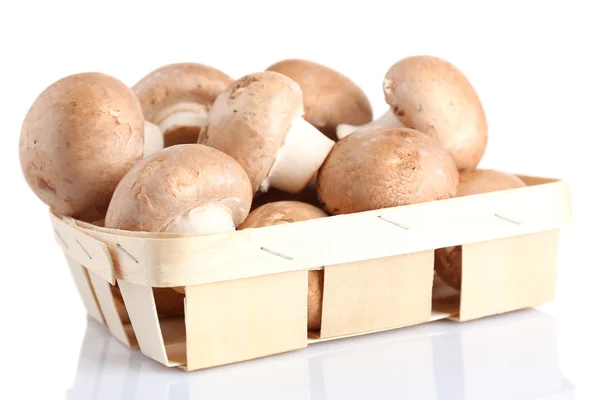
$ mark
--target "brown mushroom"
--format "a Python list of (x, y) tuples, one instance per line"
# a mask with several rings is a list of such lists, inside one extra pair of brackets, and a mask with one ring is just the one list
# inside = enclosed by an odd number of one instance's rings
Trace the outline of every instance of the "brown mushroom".
[[(136, 163), (118, 185), (107, 212), (105, 223), (105, 227), (133, 231), (207, 234), (234, 231), (248, 215), (252, 198), (250, 182), (245, 172), (237, 162), (227, 155), (212, 148), (197, 144), (182, 144), (166, 148)], [(173, 293), (155, 288), (154, 293), (158, 312), (172, 312), (180, 302)], [(172, 288), (179, 293), (184, 293), (184, 288)]]
[(449, 154), (442, 149), (437, 139), (412, 129), (404, 128), (375, 128), (358, 131), (337, 142), (321, 168), (317, 180), (317, 194), (322, 207), (332, 215), (351, 213), (431, 201), (455, 197), (458, 180), (458, 173), (456, 167)]
[(221, 71), (206, 65), (195, 63), (177, 63), (163, 66), (149, 73), (134, 85), (133, 90), (138, 97), (144, 111), (145, 117), (150, 124), (154, 124), (163, 135), (165, 148), (176, 144), (196, 143), (201, 128), (205, 126), (211, 106), (218, 94), (224, 91), (233, 79)]
[(366, 95), (354, 82), (344, 75), (328, 67), (311, 61), (298, 59), (288, 59), (276, 63), (267, 68), (267, 71), (274, 71), (288, 76), (300, 85), (303, 93), (303, 101), (305, 112), (305, 119), (333, 140), (336, 140), (336, 127), (341, 124), (362, 125), (372, 120), (372, 107)]
[[(482, 169), (460, 173), (459, 182), (457, 189), (457, 196), (459, 197), (519, 188), (527, 186), (519, 177), (498, 171)], [(461, 290), (462, 274), (462, 246), (452, 246), (450, 247), (437, 249), (435, 252), (435, 272), (443, 282), (458, 290)]]
[(133, 92), (120, 80), (105, 74), (91, 72), (68, 76), (53, 83), (40, 94), (29, 109), (23, 123), (20, 138), (20, 163), (26, 181), (39, 198), (51, 207), (53, 211), (61, 215), (72, 216), (87, 221), (102, 219), (117, 184), (134, 163), (142, 157), (145, 143), (143, 112)]
[[(258, 208), (251, 212), (246, 220), (240, 225), (239, 229), (256, 228), (302, 221), (318, 218), (327, 217), (327, 214), (322, 210), (309, 204), (297, 201), (281, 201), (266, 204)], [(319, 330), (321, 325), (322, 304), (323, 298), (324, 272), (321, 270), (308, 270), (308, 296), (307, 321), (309, 330)]]
[(338, 125), (336, 129), (336, 133), (338, 140), (340, 140), (352, 133), (361, 130), (375, 128), (382, 128), (405, 127), (399, 119), (395, 115), (391, 109), (383, 114), (378, 118), (366, 124), (358, 126), (357, 125), (343, 124)]
[(247, 174), (235, 160), (220, 151), (198, 144), (182, 144), (166, 148), (136, 163), (123, 178), (116, 189), (107, 211), (105, 222), (107, 228), (135, 231), (183, 233), (200, 233), (204, 234), (233, 231), (248, 215), (252, 198), (251, 186)]
[(254, 192), (260, 191), (265, 192), (271, 187), (294, 194), (298, 193), (308, 186), (332, 147), (334, 142), (303, 119), (302, 92), (298, 84), (286, 76), (275, 72), (259, 72), (244, 76), (230, 85), (227, 90), (218, 96), (209, 115), (209, 123), (200, 135), (199, 142), (215, 148), (228, 154), (238, 161), (247, 172)]
[(485, 112), (476, 91), (463, 73), (450, 63), (442, 59), (430, 56), (413, 56), (398, 61), (386, 73), (383, 87), (386, 101), (400, 121), (406, 126), (438, 137), (442, 145), (451, 155), (460, 171), (475, 169), (484, 154), (488, 139), (488, 128)]

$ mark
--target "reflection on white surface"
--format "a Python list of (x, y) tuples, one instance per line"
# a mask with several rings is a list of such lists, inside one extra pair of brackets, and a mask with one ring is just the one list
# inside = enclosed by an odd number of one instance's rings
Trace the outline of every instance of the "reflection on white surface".
[(202, 371), (187, 373), (176, 368), (169, 369), (144, 356), (138, 350), (130, 350), (109, 335), (106, 328), (89, 319), (74, 383), (66, 396), (68, 400), (91, 399), (95, 400), (148, 399), (162, 400), (216, 398), (273, 398), (322, 400), (362, 398), (400, 398), (429, 400), (464, 399), (533, 399), (540, 400), (573, 399), (574, 388), (562, 375), (558, 361), (554, 318), (539, 311), (528, 310), (466, 323), (443, 321), (364, 336), (310, 345), (306, 349), (275, 356)]

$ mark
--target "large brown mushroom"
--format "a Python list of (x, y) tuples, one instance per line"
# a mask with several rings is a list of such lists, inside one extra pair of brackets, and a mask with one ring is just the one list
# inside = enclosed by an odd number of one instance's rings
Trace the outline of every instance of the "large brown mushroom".
[(243, 222), (249, 212), (252, 196), (250, 182), (246, 173), (234, 159), (215, 149), (200, 144), (182, 144), (166, 148), (136, 163), (123, 178), (116, 189), (107, 211), (105, 223), (105, 227), (133, 231), (188, 233), (198, 233), (205, 234), (232, 231)]
[(457, 67), (442, 59), (430, 56), (413, 56), (397, 61), (386, 73), (383, 86), (385, 99), (398, 119), (407, 127), (438, 137), (444, 149), (448, 151), (454, 160), (459, 170), (471, 170), (476, 168), (484, 153), (488, 138), (488, 129), (486, 116), (480, 100), (475, 90), (467, 78)]
[[(116, 189), (107, 212), (105, 226), (109, 228), (135, 231), (207, 234), (234, 231), (248, 215), (252, 198), (251, 186), (246, 173), (237, 162), (225, 154), (209, 147), (197, 144), (182, 144), (166, 148), (138, 162), (134, 166), (123, 178)], [(158, 314), (176, 314), (182, 312), (183, 296), (184, 288), (176, 288), (172, 291), (153, 288)]]
[(371, 121), (373, 115), (371, 105), (366, 95), (351, 79), (337, 71), (325, 66), (311, 61), (299, 59), (288, 59), (276, 63), (267, 68), (267, 71), (273, 71), (286, 75), (299, 84), (302, 90), (305, 113), (304, 118), (315, 127), (332, 139), (336, 140), (336, 127), (341, 124), (362, 125)]
[(102, 219), (113, 193), (122, 177), (143, 155), (145, 143), (153, 141), (144, 137), (144, 119), (141, 107), (133, 92), (120, 80), (105, 74), (91, 72), (71, 75), (54, 82), (39, 95), (28, 111), (23, 123), (20, 138), (20, 162), (26, 181), (39, 198), (58, 214), (75, 217), (87, 221)]
[(320, 170), (317, 180), (317, 194), (322, 206), (331, 214), (337, 215), (425, 202), (455, 197), (458, 180), (458, 172), (450, 155), (442, 149), (437, 139), (412, 129), (404, 128), (373, 128), (356, 132), (337, 142)]
[(254, 193), (259, 191), (266, 192), (271, 187), (294, 194), (298, 193), (308, 186), (334, 144), (335, 143), (303, 119), (303, 112), (302, 92), (298, 84), (286, 76), (275, 72), (266, 71), (247, 75), (232, 83), (227, 90), (218, 96), (209, 115), (209, 123), (200, 135), (199, 142), (215, 148), (228, 154), (240, 163), (249, 175)]
[[(250, 213), (247, 219), (240, 225), (239, 229), (256, 228), (302, 221), (318, 218), (327, 217), (327, 214), (322, 210), (309, 204), (297, 201), (279, 201), (260, 206)], [(309, 330), (320, 330), (321, 323), (324, 279), (324, 274), (323, 270), (308, 270), (308, 295), (307, 322)]]
[[(526, 185), (519, 177), (498, 171), (482, 169), (461, 173), (459, 179), (459, 183), (457, 189), (457, 196), (461, 197), (466, 196), (525, 187)], [(442, 281), (454, 288), (460, 291), (462, 279), (462, 246), (452, 246), (450, 247), (437, 249), (435, 252), (435, 271)]]
[(195, 63), (176, 63), (163, 66), (151, 72), (145, 76), (133, 86), (133, 90), (138, 97), (149, 125), (155, 124), (154, 129), (158, 129), (164, 136), (164, 143), (165, 147), (177, 144), (196, 143), (200, 129), (206, 125), (210, 108), (215, 99), (233, 81), (231, 77), (217, 69), (206, 65)]

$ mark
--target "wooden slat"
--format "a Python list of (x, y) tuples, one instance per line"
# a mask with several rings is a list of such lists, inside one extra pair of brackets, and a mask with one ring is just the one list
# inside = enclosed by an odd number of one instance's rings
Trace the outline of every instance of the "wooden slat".
[(107, 281), (114, 284), (115, 280), (113, 263), (106, 245), (100, 241), (89, 236), (65, 221), (71, 221), (68, 219), (63, 220), (51, 213), (51, 221), (53, 225), (56, 240), (61, 245), (68, 256), (90, 271), (91, 271), (102, 277)]
[[(168, 358), (154, 299), (152, 288), (134, 284), (128, 283), (124, 281), (118, 280), (119, 287), (140, 349), (147, 356), (167, 366), (175, 366), (185, 363), (185, 360), (173, 361)], [(185, 335), (180, 340), (185, 342)]]
[(103, 324), (105, 323), (101, 310), (98, 304), (94, 290), (91, 284), (87, 270), (65, 252), (65, 256), (71, 272), (72, 276), (77, 288), (85, 308), (88, 314), (97, 321)]
[(193, 370), (231, 363), (299, 349), (307, 346), (307, 271), (291, 272), (251, 278), (186, 287), (185, 311), (187, 344), (187, 370)]
[(130, 347), (133, 347), (135, 343), (135, 338), (130, 338), (122, 322), (111, 291), (110, 284), (102, 277), (92, 272), (89, 272), (90, 281), (95, 292), (96, 296), (107, 326), (113, 336), (126, 345)]
[[(117, 272), (120, 279), (143, 285), (158, 287), (181, 286), (222, 281), (289, 271), (299, 270), (417, 252), (455, 245), (510, 237), (560, 228), (571, 220), (571, 207), (568, 183), (560, 181), (535, 186), (394, 208), (319, 219), (212, 235), (181, 235), (177, 238), (160, 239), (149, 235), (119, 235), (105, 229), (85, 229), (85, 233), (106, 243), (118, 267)], [(287, 257), (278, 257), (263, 249), (269, 249)]]
[(559, 231), (549, 231), (525, 236), (471, 244), (463, 246), (462, 277), (460, 312), (459, 320), (464, 321), (491, 315), (537, 306), (554, 299), (556, 284), (556, 269)]
[(429, 321), (431, 314), (431, 296), (433, 277), (433, 251), (417, 253), (383, 258), (325, 267), (322, 323), (320, 337), (324, 338), (342, 336), (403, 326)]

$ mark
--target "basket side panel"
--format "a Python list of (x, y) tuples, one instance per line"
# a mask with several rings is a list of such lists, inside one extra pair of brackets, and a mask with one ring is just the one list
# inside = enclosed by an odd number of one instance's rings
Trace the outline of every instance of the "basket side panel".
[[(185, 363), (185, 353), (180, 354), (180, 358), (175, 360), (168, 357), (158, 316), (154, 298), (152, 288), (138, 285), (119, 280), (118, 282), (125, 304), (140, 350), (147, 356), (167, 366), (173, 366), (180, 365)], [(181, 335), (181, 342), (185, 341), (184, 331)]]
[(96, 294), (97, 299), (105, 319), (107, 327), (113, 336), (126, 345), (133, 348), (135, 345), (135, 337), (133, 336), (131, 331), (126, 330), (125, 326), (124, 326), (111, 290), (111, 284), (102, 277), (90, 271), (88, 271), (91, 283)]
[(187, 370), (193, 370), (257, 358), (307, 347), (307, 271), (303, 270), (243, 279), (191, 286), (186, 286), (186, 303), (185, 308), (187, 347)]
[(478, 243), (463, 245), (461, 301), (459, 320), (464, 321), (540, 305), (554, 299), (556, 284), (556, 271), (559, 231), (553, 230), (532, 234)]
[(51, 213), (51, 221), (53, 225), (57, 242), (62, 246), (65, 252), (70, 257), (86, 267), (86, 269), (99, 275), (109, 282), (115, 284), (114, 266), (110, 254), (106, 245), (102, 242), (84, 233), (55, 216)]
[(325, 267), (322, 322), (320, 336), (322, 338), (341, 336), (415, 324), (428, 321), (431, 315), (431, 302), (433, 275), (433, 251), (422, 252), (329, 266)]
[(105, 323), (103, 315), (99, 305), (87, 271), (84, 267), (65, 253), (65, 256), (71, 272), (72, 276), (84, 305), (87, 312), (94, 319), (103, 324)]

